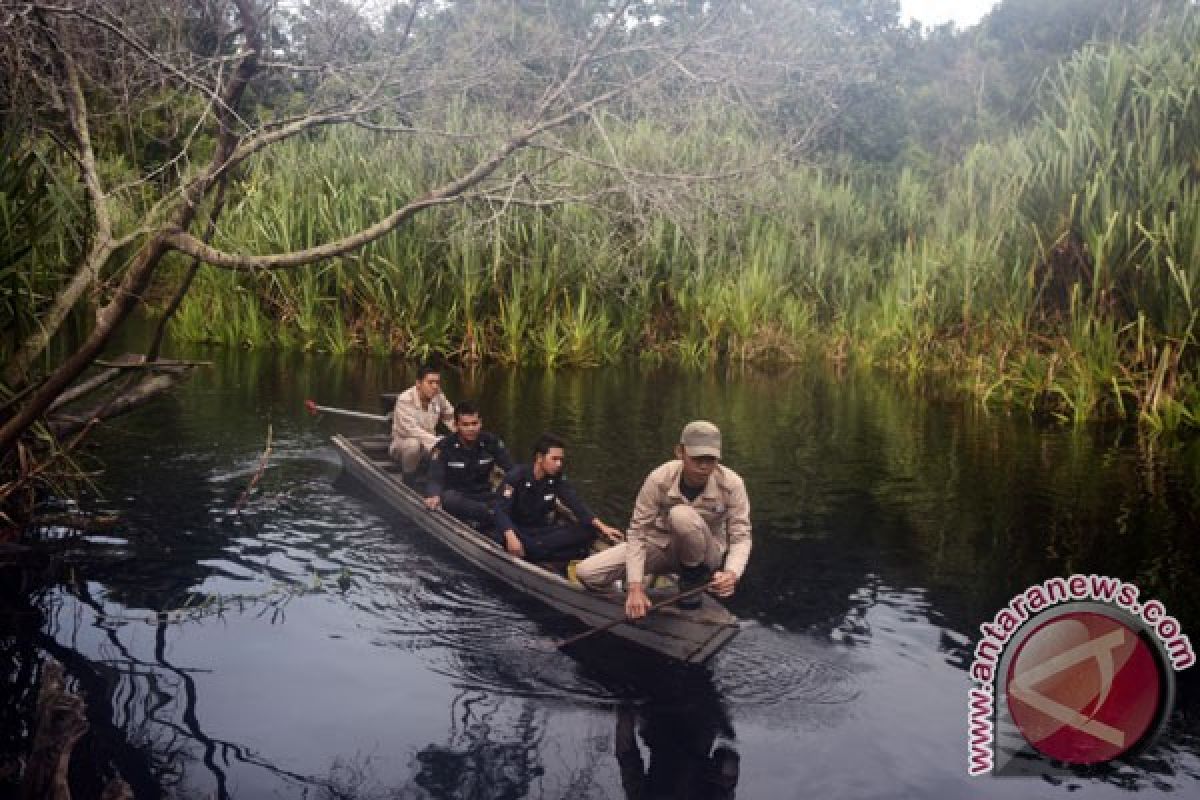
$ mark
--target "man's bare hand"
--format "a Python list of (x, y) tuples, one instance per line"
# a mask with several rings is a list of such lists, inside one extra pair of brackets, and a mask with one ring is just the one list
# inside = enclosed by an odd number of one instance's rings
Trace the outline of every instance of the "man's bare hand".
[(603, 537), (608, 541), (614, 544), (624, 541), (624, 534), (618, 529), (598, 520), (593, 524)]
[(734, 592), (739, 578), (737, 574), (731, 571), (726, 570), (722, 570), (714, 573), (711, 580), (710, 587), (711, 592), (721, 597), (730, 597)]
[(641, 584), (632, 582), (629, 586), (625, 607), (627, 617), (633, 620), (639, 619), (645, 616), (648, 612), (651, 606), (650, 601)]
[(506, 550), (512, 555), (521, 558), (525, 558), (525, 550), (519, 538), (513, 530), (509, 529), (504, 533), (505, 546)]
[(424, 502), (425, 506), (430, 510), (439, 510), (442, 506), (440, 496), (433, 496), (431, 497), (425, 497)]

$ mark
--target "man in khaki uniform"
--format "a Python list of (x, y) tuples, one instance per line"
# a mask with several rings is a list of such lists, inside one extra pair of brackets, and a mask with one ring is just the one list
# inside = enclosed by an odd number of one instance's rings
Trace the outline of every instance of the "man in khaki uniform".
[[(626, 542), (589, 557), (577, 566), (576, 576), (589, 589), (602, 589), (624, 576), (627, 582), (626, 614), (634, 620), (646, 615), (651, 604), (644, 590), (645, 574), (679, 573), (681, 592), (711, 582), (714, 593), (725, 598), (732, 595), (747, 563), (752, 546), (749, 502), (741, 476), (720, 464), (721, 437), (718, 427), (701, 419), (685, 426), (676, 449), (677, 459), (666, 463), (649, 473), (637, 497)], [(692, 602), (679, 602), (683, 608), (699, 606), (699, 597)]]
[(451, 431), (455, 431), (453, 407), (441, 391), (440, 375), (436, 369), (423, 365), (418, 371), (416, 384), (398, 395), (392, 417), (392, 439), (389, 449), (391, 459), (400, 463), (405, 476), (416, 472), (423, 456), (429, 453), (437, 443), (436, 427), (439, 421)]

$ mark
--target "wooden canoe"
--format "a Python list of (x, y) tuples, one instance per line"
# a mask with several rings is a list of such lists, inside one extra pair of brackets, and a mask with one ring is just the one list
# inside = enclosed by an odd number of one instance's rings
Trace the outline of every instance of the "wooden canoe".
[[(347, 438), (337, 434), (331, 438), (347, 472), (387, 504), (404, 515), (420, 529), (447, 546), (474, 565), (508, 585), (589, 626), (599, 626), (624, 618), (624, 593), (618, 591), (592, 592), (547, 569), (516, 557), (445, 512), (427, 510), (417, 492), (405, 485), (389, 467), (386, 437)], [(712, 597), (705, 595), (700, 609), (684, 611), (669, 606), (656, 611), (636, 623), (617, 624), (611, 633), (661, 654), (689, 663), (703, 663), (738, 633), (737, 618)], [(656, 602), (673, 594), (668, 591), (651, 591), (651, 601)]]

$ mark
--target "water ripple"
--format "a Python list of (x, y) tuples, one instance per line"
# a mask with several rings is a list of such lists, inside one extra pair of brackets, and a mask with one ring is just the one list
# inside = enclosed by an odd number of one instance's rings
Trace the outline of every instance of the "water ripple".
[(783, 633), (756, 625), (747, 625), (732, 645), (719, 656), (714, 671), (716, 684), (722, 694), (730, 703), (741, 706), (777, 706), (783, 704), (803, 704), (840, 705), (853, 702), (861, 692), (856, 674), (841, 650), (805, 637)]

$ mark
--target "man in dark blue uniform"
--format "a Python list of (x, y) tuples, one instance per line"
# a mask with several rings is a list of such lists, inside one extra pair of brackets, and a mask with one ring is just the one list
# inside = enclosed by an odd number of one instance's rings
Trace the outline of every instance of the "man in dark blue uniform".
[(512, 460), (502, 441), (492, 433), (482, 431), (482, 419), (478, 409), (470, 402), (462, 402), (454, 410), (455, 432), (442, 438), (432, 451), (429, 477), (425, 492), (425, 505), (432, 510), (441, 508), (461, 520), (475, 523), (482, 529), (492, 527), (494, 513), (494, 494), (491, 488), (490, 478), (494, 467), (499, 467), (506, 472), (513, 468)]
[[(622, 539), (621, 533), (592, 514), (563, 474), (565, 443), (553, 434), (543, 434), (536, 442), (532, 464), (522, 464), (508, 472), (499, 490), (495, 518), (497, 539), (511, 554), (535, 561), (561, 561), (584, 555), (586, 547), (598, 532), (614, 543)], [(577, 518), (575, 523), (558, 519), (558, 500)]]

